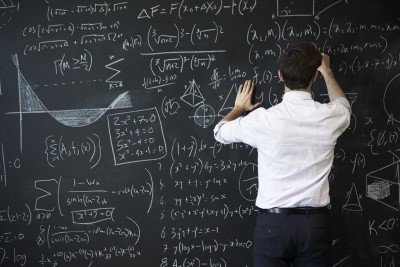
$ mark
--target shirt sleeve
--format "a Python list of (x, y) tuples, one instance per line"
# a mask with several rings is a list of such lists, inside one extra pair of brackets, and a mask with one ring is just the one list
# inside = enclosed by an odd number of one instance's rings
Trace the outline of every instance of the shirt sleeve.
[(254, 147), (256, 147), (255, 137), (253, 134), (256, 132), (253, 128), (255, 124), (253, 118), (256, 111), (254, 111), (247, 115), (248, 116), (243, 116), (231, 121), (226, 121), (222, 120), (215, 126), (214, 131), (214, 136), (217, 141), (224, 144), (228, 144), (232, 143), (239, 142), (245, 143)]
[(343, 97), (339, 97), (332, 102), (334, 103), (340, 104), (342, 105), (347, 109), (350, 114), (351, 112), (351, 107), (349, 101), (348, 102), (347, 98)]
[(331, 102), (332, 103), (340, 106), (342, 111), (341, 115), (342, 115), (340, 120), (338, 121), (338, 125), (340, 125), (339, 129), (338, 129), (341, 133), (345, 131), (349, 126), (350, 125), (350, 121), (351, 113), (352, 113), (350, 104), (346, 97), (340, 97)]

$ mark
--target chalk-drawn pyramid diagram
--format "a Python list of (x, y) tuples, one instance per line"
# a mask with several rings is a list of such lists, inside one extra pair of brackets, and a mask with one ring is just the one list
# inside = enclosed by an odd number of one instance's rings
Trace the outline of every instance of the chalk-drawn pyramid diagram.
[(377, 170), (371, 172), (366, 175), (366, 179), (367, 189), (366, 196), (386, 206), (396, 210), (400, 212), (400, 161), (396, 161)]
[(189, 86), (187, 86), (185, 93), (182, 95), (180, 99), (188, 104), (193, 107), (197, 106), (198, 105), (203, 102), (204, 102), (205, 99), (201, 93), (199, 89), (199, 86), (194, 79), (193, 80), (189, 82)]
[(74, 127), (81, 127), (89, 125), (96, 121), (106, 112), (111, 109), (133, 107), (127, 91), (119, 95), (109, 106), (104, 108), (82, 109), (60, 110), (48, 110), (36, 94), (22, 73), (19, 64), (17, 55), (13, 55), (12, 59), (17, 69), (20, 106), (20, 112), (9, 112), (12, 113), (19, 113), (21, 117), (25, 113), (48, 113), (57, 121), (65, 126)]

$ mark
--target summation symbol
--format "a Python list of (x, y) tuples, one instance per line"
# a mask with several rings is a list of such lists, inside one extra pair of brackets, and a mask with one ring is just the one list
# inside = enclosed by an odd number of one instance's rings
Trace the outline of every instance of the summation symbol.
[(194, 79), (193, 80), (189, 82), (189, 86), (186, 87), (186, 90), (182, 97), (181, 95), (181, 100), (185, 102), (191, 106), (194, 107), (198, 105), (203, 102), (204, 102), (205, 99), (201, 93), (199, 89), (199, 86)]

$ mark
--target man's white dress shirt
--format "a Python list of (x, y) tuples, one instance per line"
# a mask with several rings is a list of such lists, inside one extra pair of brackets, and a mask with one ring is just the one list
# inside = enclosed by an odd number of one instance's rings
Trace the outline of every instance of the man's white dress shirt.
[(243, 142), (258, 149), (258, 193), (255, 205), (263, 209), (278, 207), (319, 207), (328, 205), (330, 201), (328, 177), (331, 169), (334, 156), (334, 149), (337, 139), (345, 130), (349, 126), (351, 110), (349, 102), (346, 98), (341, 97), (332, 102), (323, 104), (313, 100), (310, 93), (303, 91), (291, 91), (284, 94), (282, 102), (268, 109), (258, 108), (247, 115), (228, 122), (223, 120), (215, 126), (214, 135), (217, 141), (226, 144), (236, 142)]

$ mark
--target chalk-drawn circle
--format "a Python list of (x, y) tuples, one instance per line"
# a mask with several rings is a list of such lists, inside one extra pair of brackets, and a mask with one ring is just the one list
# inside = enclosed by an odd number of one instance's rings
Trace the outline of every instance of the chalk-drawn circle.
[(390, 118), (397, 122), (400, 122), (400, 110), (399, 106), (400, 100), (400, 73), (399, 73), (389, 82), (385, 89), (384, 95), (383, 98), (383, 104), (385, 111)]
[(257, 196), (258, 188), (258, 179), (257, 164), (251, 163), (250, 163), (245, 166), (240, 175), (239, 184), (239, 190), (242, 197), (246, 200), (251, 201), (255, 201)]
[(194, 120), (196, 124), (204, 128), (206, 128), (212, 124), (214, 122), (215, 118), (215, 110), (211, 106), (207, 104), (202, 104), (204, 105), (199, 106), (195, 112), (194, 116)]

